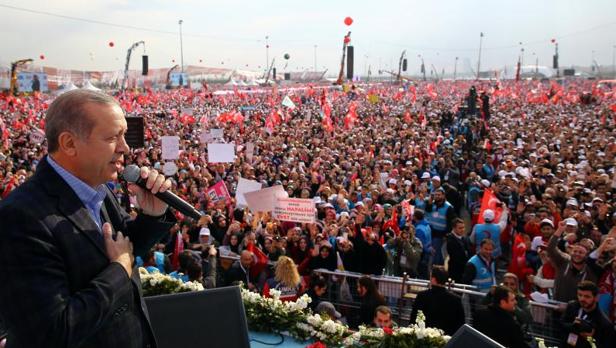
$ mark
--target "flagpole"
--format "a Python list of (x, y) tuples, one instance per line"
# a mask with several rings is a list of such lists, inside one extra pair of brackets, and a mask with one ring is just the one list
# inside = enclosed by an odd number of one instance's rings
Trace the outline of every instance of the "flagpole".
[(480, 32), (480, 41), (478, 58), (477, 73), (477, 80), (479, 79), (480, 73), (481, 54), (482, 48), (482, 39), (484, 35), (483, 32)]

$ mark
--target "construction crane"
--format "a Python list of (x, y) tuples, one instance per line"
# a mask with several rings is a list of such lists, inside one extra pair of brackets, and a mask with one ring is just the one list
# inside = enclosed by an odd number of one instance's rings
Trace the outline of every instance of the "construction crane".
[(177, 64), (170, 69), (168, 71), (166, 75), (166, 89), (170, 89), (171, 87), (171, 82), (170, 75), (175, 69), (179, 68), (179, 65)]
[(344, 69), (344, 64), (346, 56), (346, 49), (350, 41), (351, 31), (349, 31), (347, 35), (344, 37), (343, 42), (341, 65), (338, 78), (336, 82), (334, 83), (337, 85), (342, 85), (343, 81)]
[(22, 59), (11, 63), (10, 87), (9, 91), (14, 95), (17, 95), (18, 90), (17, 85), (17, 72), (18, 68), (22, 67), (29, 63), (33, 61), (34, 60), (29, 58), (27, 59)]
[(140, 45), (143, 44), (145, 51), (145, 45), (144, 41), (138, 41), (140, 42), (133, 43), (129, 49), (128, 48), (127, 55), (125, 64), (124, 75), (124, 79), (122, 83), (122, 90), (124, 90), (127, 88), (128, 78), (128, 72), (130, 60), (131, 55), (133, 50)]
[(391, 75), (397, 78), (401, 81), (401, 80), (405, 80), (411, 82), (413, 82), (414, 81), (410, 78), (403, 76), (392, 71), (383, 70), (379, 70), (378, 72), (379, 74), (386, 73)]

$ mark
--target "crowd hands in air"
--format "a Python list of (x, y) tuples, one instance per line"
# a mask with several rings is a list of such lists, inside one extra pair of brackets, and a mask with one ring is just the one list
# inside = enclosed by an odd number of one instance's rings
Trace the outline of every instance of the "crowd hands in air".
[[(145, 257), (136, 259), (145, 267), (189, 281), (198, 281), (208, 288), (240, 283), (267, 296), (270, 289), (282, 290), (282, 299), (294, 299), (306, 291), (313, 299), (311, 306), (316, 309), (329, 284), (322, 276), (313, 274), (313, 269), (342, 270), (370, 275), (403, 275), (432, 281), (432, 292), (451, 282), (476, 286), (476, 291), (486, 293), (484, 309), (476, 312), (475, 326), (512, 346), (522, 345), (523, 329), (532, 323), (528, 302), (531, 297), (561, 301), (563, 342), (584, 347), (584, 337), (593, 336), (598, 347), (613, 345), (616, 314), (616, 222), (614, 156), (616, 149), (616, 91), (589, 81), (576, 81), (564, 86), (551, 82), (455, 82), (447, 81), (410, 86), (366, 85), (341, 90), (311, 86), (290, 93), (295, 108), (280, 105), (288, 91), (269, 90), (262, 93), (239, 91), (217, 96), (205, 89), (139, 93), (127, 92), (116, 95), (127, 114), (145, 117), (145, 147), (132, 149), (124, 162), (162, 171), (160, 136), (175, 135), (180, 137), (178, 172), (170, 177), (172, 190), (204, 214), (198, 221), (176, 214), (179, 223)], [(46, 145), (33, 142), (30, 135), (34, 128), (44, 129), (43, 117), (52, 97), (45, 95), (0, 98), (1, 133), (0, 192), (3, 198), (32, 175), (46, 151)], [(290, 197), (314, 199), (317, 217), (315, 223), (305, 224), (277, 220), (270, 214), (236, 207), (235, 191), (240, 177), (261, 182), (264, 187), (282, 185)], [(358, 318), (349, 318), (350, 324), (392, 325), (391, 313), (372, 281), (364, 279), (352, 284), (363, 304)], [(235, 163), (207, 163), (207, 146), (200, 141), (200, 134), (212, 128), (224, 128), (224, 141), (236, 144)], [(213, 203), (204, 191), (223, 180), (232, 198)], [(451, 334), (461, 325), (439, 322), (438, 314), (422, 308), (428, 323)], [(427, 293), (416, 301), (418, 308), (445, 294)], [(481, 207), (486, 192), (499, 200), (487, 209)], [(128, 199), (119, 184), (112, 186), (120, 201)], [(133, 215), (140, 209), (134, 197), (130, 199)], [(507, 331), (495, 326), (494, 320), (510, 327)], [(248, 143), (254, 144), (254, 153), (247, 154)], [(183, 251), (177, 252), (178, 238), (182, 239)], [(507, 339), (501, 331), (516, 332)], [(227, 256), (240, 257), (232, 265)], [(449, 299), (457, 309), (459, 298)], [(272, 263), (263, 266), (263, 255)]]

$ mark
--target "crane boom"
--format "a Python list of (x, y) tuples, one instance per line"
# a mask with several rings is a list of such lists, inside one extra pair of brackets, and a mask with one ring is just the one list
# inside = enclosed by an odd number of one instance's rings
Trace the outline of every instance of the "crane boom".
[(129, 49), (128, 48), (127, 55), (125, 64), (124, 75), (124, 80), (122, 84), (122, 90), (126, 89), (128, 81), (128, 72), (130, 60), (131, 55), (133, 50), (141, 44), (145, 45), (144, 41), (139, 41), (134, 43), (133, 43)]

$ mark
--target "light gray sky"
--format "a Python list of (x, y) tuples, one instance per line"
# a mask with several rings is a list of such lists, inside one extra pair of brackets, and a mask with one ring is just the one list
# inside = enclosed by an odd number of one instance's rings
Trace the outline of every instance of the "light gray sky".
[[(524, 59), (526, 64), (535, 64), (535, 53), (541, 65), (551, 66), (554, 46), (549, 39), (556, 38), (559, 43), (560, 65), (566, 67), (572, 64), (590, 66), (593, 54), (599, 65), (611, 67), (616, 37), (616, 0), (519, 0), (515, 1), (447, 0), (371, 0), (306, 0), (302, 1), (246, 0), (132, 0), (84, 1), (62, 0), (39, 1), (31, 0), (0, 0), (0, 64), (5, 65), (14, 60), (29, 57), (45, 65), (67, 68), (95, 70), (123, 70), (127, 48), (134, 42), (144, 40), (151, 67), (169, 67), (180, 60), (179, 19), (183, 19), (184, 64), (234, 68), (262, 70), (266, 60), (265, 35), (270, 37), (270, 60), (275, 57), (279, 72), (284, 66), (283, 54), (290, 53), (288, 70), (313, 69), (316, 44), (318, 70), (327, 68), (331, 74), (339, 69), (342, 39), (347, 30), (352, 30), (352, 43), (355, 48), (355, 71), (363, 74), (369, 64), (373, 71), (397, 64), (401, 51), (407, 49), (410, 73), (420, 70), (418, 54), (423, 55), (427, 65), (451, 73), (456, 55), (460, 58), (458, 71), (469, 65), (476, 69), (480, 31), (485, 33), (481, 62), (482, 68), (499, 68), (516, 63), (522, 43), (525, 50)], [(92, 23), (13, 9), (7, 6), (121, 25), (149, 29), (143, 30)], [(130, 69), (139, 69), (142, 49), (138, 48), (134, 53)], [(347, 15), (354, 19), (352, 26), (346, 27), (342, 21)], [(115, 47), (108, 47), (108, 41), (114, 41)], [(45, 60), (41, 62), (38, 57), (45, 54)]]

